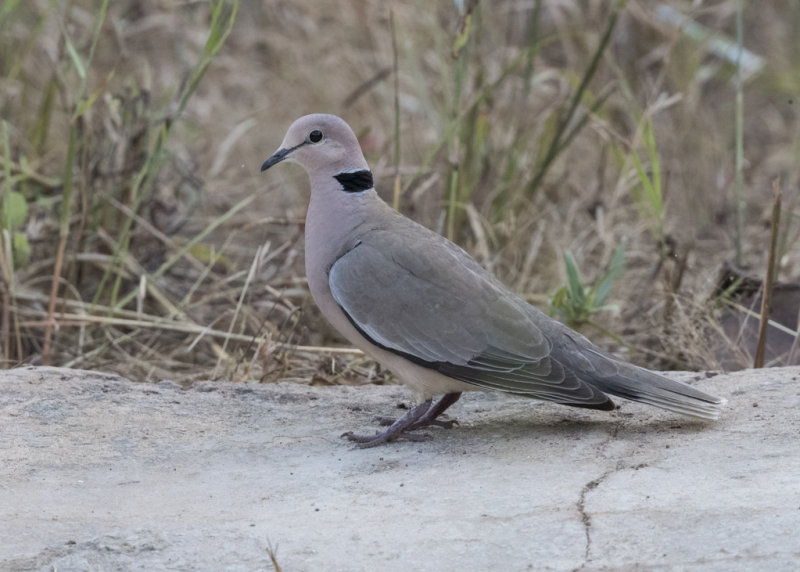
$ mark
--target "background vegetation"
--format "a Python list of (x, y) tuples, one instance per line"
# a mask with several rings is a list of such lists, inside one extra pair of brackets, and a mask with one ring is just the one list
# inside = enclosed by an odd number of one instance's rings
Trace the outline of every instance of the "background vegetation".
[[(743, 310), (758, 314), (758, 278), (766, 272), (774, 180), (779, 178), (785, 202), (778, 240), (778, 277), (787, 282), (798, 275), (797, 195), (800, 160), (800, 4), (793, 0), (762, 2), (718, 1), (460, 0), (385, 2), (378, 0), (167, 1), (5, 0), (0, 7), (0, 174), (3, 366), (44, 363), (116, 371), (135, 378), (295, 379), (315, 383), (346, 383), (385, 378), (374, 364), (345, 348), (314, 308), (304, 281), (302, 235), (308, 183), (299, 167), (281, 167), (262, 177), (258, 166), (277, 147), (292, 119), (310, 112), (339, 113), (357, 130), (383, 196), (406, 214), (456, 240), (521, 295), (581, 328), (601, 345), (639, 363), (662, 368), (736, 368), (752, 363), (754, 319)], [(776, 322), (783, 323), (783, 344), (772, 344), (768, 363), (795, 361), (796, 287), (786, 283)], [(737, 18), (741, 5), (742, 56), (737, 48)], [(745, 270), (719, 276), (727, 261)]]

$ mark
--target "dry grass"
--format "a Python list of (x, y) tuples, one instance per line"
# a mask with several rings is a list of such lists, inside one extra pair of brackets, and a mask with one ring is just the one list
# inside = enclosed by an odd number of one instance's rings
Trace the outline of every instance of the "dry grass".
[[(323, 384), (385, 379), (373, 363), (347, 353), (316, 310), (307, 292), (302, 265), (302, 232), (308, 185), (300, 169), (285, 166), (262, 178), (258, 170), (296, 116), (315, 111), (338, 113), (357, 130), (384, 197), (391, 202), (396, 187), (401, 211), (455, 239), (517, 291), (540, 304), (566, 283), (562, 253), (571, 251), (586, 280), (602, 275), (620, 242), (626, 244), (626, 270), (609, 297), (622, 310), (598, 313), (594, 319), (612, 338), (588, 327), (589, 336), (635, 361), (659, 367), (719, 367), (720, 309), (708, 302), (722, 264), (736, 255), (736, 66), (714, 50), (714, 39), (735, 43), (737, 0), (699, 3), (628, 1), (614, 22), (610, 2), (578, 1), (480, 1), (467, 26), (454, 1), (392, 3), (396, 46), (393, 50), (389, 4), (376, 0), (269, 0), (240, 3), (230, 35), (223, 37), (235, 2), (114, 1), (101, 19), (101, 1), (5, 2), (0, 9), (0, 109), (3, 117), (0, 187), (3, 196), (2, 301), (3, 364), (43, 363), (110, 370), (138, 378), (292, 379)], [(800, 5), (791, 0), (775, 0), (744, 12), (744, 48), (763, 59), (764, 69), (743, 79), (744, 224), (741, 241), (743, 262), (760, 276), (765, 270), (772, 180), (780, 176), (785, 195), (778, 271), (784, 281), (799, 275), (797, 204), (800, 157), (800, 43)], [(709, 29), (712, 38), (698, 41), (664, 20), (659, 5), (669, 5)], [(28, 208), (19, 221), (6, 218), (19, 196)], [(746, 365), (748, 355), (734, 352), (724, 365)]]

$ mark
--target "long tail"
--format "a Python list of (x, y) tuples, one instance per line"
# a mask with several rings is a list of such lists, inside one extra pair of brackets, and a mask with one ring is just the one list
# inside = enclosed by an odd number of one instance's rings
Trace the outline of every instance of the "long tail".
[(718, 419), (726, 400), (700, 391), (684, 383), (669, 379), (655, 372), (622, 362), (615, 362), (619, 369), (618, 375), (596, 378), (594, 383), (600, 390), (623, 398), (645, 403), (685, 415), (712, 420)]

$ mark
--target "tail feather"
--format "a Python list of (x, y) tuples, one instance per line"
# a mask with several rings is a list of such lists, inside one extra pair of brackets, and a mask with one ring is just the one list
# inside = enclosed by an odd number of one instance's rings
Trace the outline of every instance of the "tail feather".
[(718, 419), (726, 400), (698, 390), (684, 383), (670, 379), (655, 372), (625, 363), (617, 362), (619, 370), (617, 375), (605, 376), (594, 380), (594, 384), (603, 391), (623, 398), (645, 403), (678, 413), (703, 419), (714, 420)]

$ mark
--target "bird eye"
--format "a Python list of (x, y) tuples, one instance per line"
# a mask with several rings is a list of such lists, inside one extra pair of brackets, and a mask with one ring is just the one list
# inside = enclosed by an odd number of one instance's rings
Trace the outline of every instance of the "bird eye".
[(309, 135), (308, 137), (310, 142), (313, 143), (317, 143), (321, 141), (323, 137), (323, 133), (321, 131), (317, 130), (313, 130)]

